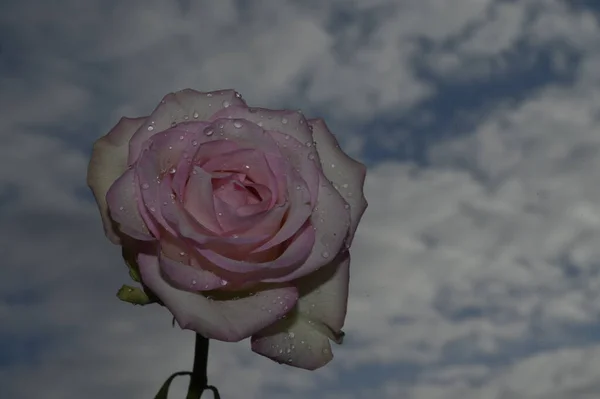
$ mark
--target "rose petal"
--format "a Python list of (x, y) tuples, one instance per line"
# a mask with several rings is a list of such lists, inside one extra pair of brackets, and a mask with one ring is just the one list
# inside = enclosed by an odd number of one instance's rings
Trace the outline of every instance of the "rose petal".
[[(285, 175), (287, 183), (287, 193), (289, 205), (289, 211), (286, 219), (284, 223), (277, 232), (274, 237), (254, 251), (258, 252), (266, 250), (282, 243), (296, 233), (312, 214), (313, 208), (310, 201), (310, 194), (306, 183), (298, 173), (290, 167)], [(314, 173), (319, 173), (316, 169)]]
[(301, 143), (312, 142), (312, 135), (306, 119), (300, 112), (288, 110), (273, 110), (262, 108), (249, 108), (245, 106), (233, 106), (226, 109), (222, 109), (211, 117), (210, 120), (215, 120), (219, 118), (232, 118), (243, 119), (254, 123), (268, 131), (276, 131), (289, 136)]
[(235, 90), (225, 90), (207, 93), (197, 91), (189, 89), (167, 94), (140, 128), (135, 133), (130, 142), (128, 160), (130, 165), (134, 163), (141, 151), (144, 142), (149, 138), (155, 134), (170, 128), (173, 123), (180, 123), (190, 121), (205, 121), (213, 114), (221, 109), (231, 106), (245, 106), (245, 102), (241, 98), (237, 97)]
[(96, 200), (101, 216), (105, 233), (108, 238), (115, 244), (120, 244), (121, 240), (113, 228), (113, 222), (108, 212), (108, 207), (106, 199), (106, 195), (111, 185), (124, 173), (127, 168), (127, 157), (129, 140), (135, 132), (144, 121), (146, 117), (138, 118), (129, 118), (123, 117), (107, 134), (96, 141), (93, 146), (92, 154), (87, 173), (87, 184), (91, 189)]
[(272, 359), (278, 362), (305, 369), (313, 370), (321, 367), (328, 363), (333, 357), (329, 339), (341, 344), (343, 335), (341, 329), (343, 325), (347, 309), (348, 286), (349, 280), (349, 257), (346, 253), (326, 267), (298, 281), (298, 285), (300, 293), (296, 312), (277, 322), (252, 337), (252, 351)]
[(137, 256), (142, 280), (173, 314), (181, 328), (192, 330), (207, 338), (230, 342), (236, 342), (248, 337), (269, 325), (286, 314), (295, 304), (297, 300), (297, 290), (293, 287), (285, 287), (266, 289), (255, 294), (235, 299), (209, 299), (203, 295), (180, 290), (171, 286), (161, 277), (159, 263), (156, 256), (141, 253)]
[[(182, 263), (176, 260), (172, 259), (161, 253), (159, 256), (159, 262), (161, 270), (172, 285), (179, 289), (192, 292), (207, 290), (213, 290), (219, 288), (227, 283), (227, 282), (211, 272), (196, 266)], [(181, 257), (186, 257), (185, 253)]]
[(330, 328), (336, 335), (340, 333), (343, 326), (346, 315), (349, 286), (349, 278), (350, 256), (348, 251), (343, 251), (329, 264), (317, 271), (297, 280), (295, 284), (298, 288), (301, 296), (298, 303), (298, 310), (302, 316), (322, 323)]
[(244, 260), (236, 260), (207, 249), (198, 248), (198, 252), (208, 260), (217, 266), (225, 270), (237, 273), (245, 273), (250, 276), (251, 274), (260, 275), (265, 279), (271, 276), (275, 275), (273, 279), (282, 274), (289, 275), (288, 273), (304, 264), (307, 257), (315, 243), (315, 231), (308, 224), (298, 231), (296, 236), (289, 245), (279, 257), (271, 261), (261, 262), (251, 262)]
[(121, 177), (117, 179), (107, 192), (106, 199), (111, 217), (119, 226), (119, 230), (133, 238), (146, 241), (155, 240), (153, 236), (141, 215), (138, 204), (138, 199), (140, 196), (138, 183), (134, 169), (128, 169)]
[(207, 172), (201, 168), (196, 166), (190, 175), (183, 199), (183, 206), (185, 210), (189, 212), (196, 222), (206, 228), (216, 233), (222, 233), (223, 231), (217, 218), (214, 203), (212, 184), (212, 176)]
[(348, 239), (348, 244), (350, 244), (357, 228), (359, 222), (368, 205), (363, 193), (363, 189), (366, 173), (366, 166), (355, 160), (342, 151), (335, 137), (330, 131), (324, 121), (320, 119), (312, 119), (308, 121), (313, 128), (313, 136), (318, 147), (318, 151), (321, 155), (321, 161), (324, 175), (331, 181), (350, 207), (351, 219), (351, 226)]
[(316, 238), (310, 254), (303, 265), (286, 276), (264, 280), (266, 282), (286, 282), (303, 276), (309, 274), (332, 261), (338, 253), (345, 250), (345, 242), (350, 224), (350, 216), (348, 211), (345, 207), (346, 203), (338, 192), (325, 177), (320, 171), (320, 181), (317, 205), (310, 218), (310, 222), (315, 231)]

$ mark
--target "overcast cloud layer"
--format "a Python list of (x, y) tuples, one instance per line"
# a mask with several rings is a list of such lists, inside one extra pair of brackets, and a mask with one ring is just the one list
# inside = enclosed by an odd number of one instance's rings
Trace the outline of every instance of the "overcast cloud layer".
[[(248, 343), (211, 343), (209, 379), (226, 399), (376, 398), (381, 399), (594, 399), (600, 397), (600, 29), (598, 13), (583, 1), (536, 0), (502, 1), (482, 0), (260, 0), (256, 1), (90, 0), (0, 0), (0, 354), (0, 397), (13, 399), (152, 398), (168, 374), (191, 367), (194, 334), (171, 327), (170, 314), (159, 306), (135, 307), (118, 301), (114, 293), (129, 278), (118, 249), (105, 239), (95, 205), (84, 180), (92, 143), (123, 116), (147, 115), (165, 93), (188, 87), (204, 91), (235, 87), (253, 106), (301, 108), (308, 115), (325, 117), (348, 152), (369, 164), (366, 192), (370, 205), (352, 246), (351, 292), (344, 345), (334, 348), (335, 359), (321, 371), (309, 372), (279, 365), (250, 352)], [(187, 380), (175, 382), (171, 398), (182, 398)]]

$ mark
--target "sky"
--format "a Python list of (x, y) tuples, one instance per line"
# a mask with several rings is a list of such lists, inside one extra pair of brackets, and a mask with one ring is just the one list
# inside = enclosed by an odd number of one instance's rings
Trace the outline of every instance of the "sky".
[[(92, 143), (124, 116), (146, 116), (166, 93), (188, 87), (203, 91), (234, 88), (254, 107), (302, 109), (307, 116), (325, 118), (346, 151), (369, 166), (365, 194), (370, 204), (352, 245), (351, 286), (344, 345), (334, 347), (334, 361), (313, 373), (281, 365), (250, 352), (248, 340), (237, 343), (210, 342), (209, 381), (218, 387), (224, 399), (367, 399), (597, 399), (600, 395), (600, 8), (591, 1), (509, 0), (179, 0), (0, 0), (0, 331), (0, 397), (15, 399), (61, 399), (152, 398), (170, 373), (191, 368), (194, 333), (173, 328), (168, 310), (157, 306), (134, 307), (115, 298), (119, 287), (130, 282), (118, 248), (105, 239), (95, 204), (85, 181)], [(174, 382), (170, 398), (185, 397), (186, 379)]]

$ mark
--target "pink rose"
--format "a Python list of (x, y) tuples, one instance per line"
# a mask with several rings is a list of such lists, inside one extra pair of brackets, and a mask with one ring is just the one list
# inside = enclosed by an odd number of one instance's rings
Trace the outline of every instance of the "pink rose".
[(321, 119), (305, 119), (300, 112), (247, 107), (239, 94), (232, 90), (204, 93), (188, 89), (166, 96), (149, 117), (122, 118), (110, 132), (95, 143), (88, 173), (88, 181), (98, 204), (107, 237), (114, 243), (135, 248), (142, 281), (173, 314), (179, 325), (209, 338), (225, 341), (238, 341), (251, 336), (252, 350), (276, 361), (307, 369), (317, 369), (332, 360), (329, 338), (340, 343), (347, 304), (350, 259), (348, 249), (360, 219), (367, 206), (363, 193), (365, 166), (346, 155)]

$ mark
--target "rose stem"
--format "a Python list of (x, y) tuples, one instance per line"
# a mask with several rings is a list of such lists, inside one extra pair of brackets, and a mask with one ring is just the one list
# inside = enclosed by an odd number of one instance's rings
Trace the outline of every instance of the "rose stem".
[(200, 399), (204, 391), (208, 389), (208, 390), (212, 391), (214, 399), (220, 399), (219, 393), (216, 387), (207, 385), (208, 384), (207, 371), (209, 340), (201, 335), (196, 333), (195, 343), (195, 347), (193, 367), (187, 394), (186, 399)]

